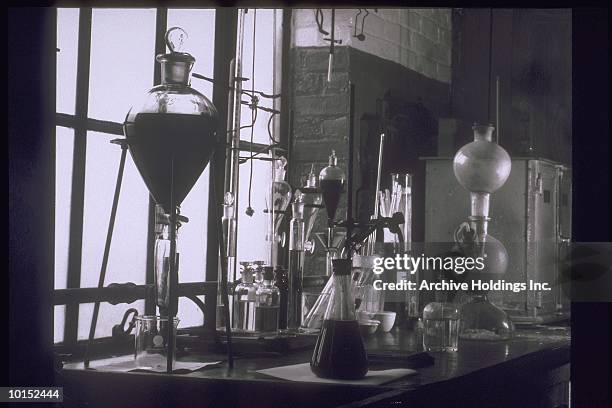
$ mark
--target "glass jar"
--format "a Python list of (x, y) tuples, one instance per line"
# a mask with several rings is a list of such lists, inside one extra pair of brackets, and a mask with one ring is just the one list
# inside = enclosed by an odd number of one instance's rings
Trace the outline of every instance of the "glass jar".
[(425, 351), (458, 351), (459, 312), (458, 307), (454, 304), (450, 303), (432, 302), (425, 306), (423, 313), (423, 347)]
[(274, 275), (272, 267), (264, 267), (263, 282), (257, 287), (256, 294), (255, 329), (260, 333), (267, 334), (265, 333), (275, 334), (279, 328), (280, 306), (280, 298), (281, 296), (280, 289), (273, 284)]
[(236, 287), (234, 291), (233, 308), (232, 328), (236, 333), (243, 334), (252, 334), (256, 332), (255, 325), (256, 286), (254, 283), (254, 276), (251, 268), (246, 268), (241, 271), (242, 276), (241, 281)]

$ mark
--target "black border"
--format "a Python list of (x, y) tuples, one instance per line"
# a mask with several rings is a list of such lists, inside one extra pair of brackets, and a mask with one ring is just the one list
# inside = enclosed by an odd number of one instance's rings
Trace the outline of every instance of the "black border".
[[(5, 320), (5, 330), (9, 332), (9, 348), (6, 348), (9, 377), (3, 385), (52, 385), (54, 376), (51, 348), (52, 338), (52, 316), (50, 312), (52, 280), (40, 278), (36, 271), (53, 262), (53, 253), (46, 240), (53, 229), (53, 208), (40, 203), (53, 202), (53, 166), (45, 157), (51, 146), (51, 138), (46, 138), (54, 127), (54, 68), (55, 28), (47, 8), (8, 8), (9, 72), (8, 148), (9, 154), (9, 274), (3, 274), (10, 282), (2, 286), (10, 292), (3, 298), (7, 301), (9, 320)], [(573, 105), (574, 139), (573, 143), (574, 209), (574, 241), (611, 241), (609, 171), (611, 154), (609, 139), (609, 10), (605, 8), (595, 9), (575, 8), (573, 22)], [(579, 407), (608, 406), (610, 385), (609, 360), (610, 337), (609, 327), (612, 305), (608, 303), (572, 304), (572, 405)], [(557, 3), (558, 7), (569, 6)]]

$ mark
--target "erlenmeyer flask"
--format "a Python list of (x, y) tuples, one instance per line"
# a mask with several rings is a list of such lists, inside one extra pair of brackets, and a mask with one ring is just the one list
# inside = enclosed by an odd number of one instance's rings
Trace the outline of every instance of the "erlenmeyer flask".
[(333, 261), (334, 271), (331, 278), (333, 282), (328, 304), (324, 318), (323, 325), (315, 346), (310, 365), (314, 374), (323, 378), (346, 379), (361, 379), (367, 374), (368, 368), (367, 356), (356, 317), (352, 286), (351, 271), (351, 262), (347, 259), (337, 259)]

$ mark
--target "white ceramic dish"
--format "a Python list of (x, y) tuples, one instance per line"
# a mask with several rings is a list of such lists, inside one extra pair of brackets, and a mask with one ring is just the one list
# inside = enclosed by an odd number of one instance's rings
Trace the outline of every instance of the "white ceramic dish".
[(380, 329), (384, 332), (389, 332), (393, 328), (396, 317), (396, 312), (386, 311), (377, 312), (374, 317), (376, 320), (380, 321)]

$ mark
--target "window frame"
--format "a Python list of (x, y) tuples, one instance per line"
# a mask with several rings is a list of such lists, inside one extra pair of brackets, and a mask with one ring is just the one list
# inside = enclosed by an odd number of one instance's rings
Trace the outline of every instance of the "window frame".
[[(155, 203), (150, 195), (147, 232), (147, 245), (145, 285), (138, 285), (109, 288), (110, 281), (102, 288), (80, 288), (84, 211), (85, 171), (88, 131), (124, 137), (122, 123), (88, 118), (92, 26), (92, 7), (80, 7), (79, 12), (75, 108), (73, 115), (55, 111), (55, 126), (69, 128), (74, 130), (74, 142), (70, 221), (69, 232), (67, 278), (66, 289), (54, 289), (53, 306), (65, 305), (64, 340), (53, 345), (57, 352), (80, 355), (87, 340), (78, 340), (78, 320), (80, 304), (99, 301), (113, 304), (130, 303), (141, 299), (145, 299), (145, 314), (155, 314), (154, 271), (153, 249), (155, 242)], [(215, 8), (214, 69), (213, 78), (217, 79), (213, 84), (212, 100), (219, 113), (219, 132), (224, 136), (227, 132), (227, 114), (228, 96), (225, 78), (229, 78), (230, 61), (235, 57), (238, 8)], [(199, 302), (205, 318), (205, 327), (214, 328), (214, 311), (216, 307), (216, 281), (218, 277), (218, 231), (216, 222), (208, 222), (206, 234), (206, 264), (205, 281), (179, 284), (179, 296), (189, 298), (198, 304), (197, 295), (204, 295), (213, 302)], [(287, 89), (288, 69), (283, 69), (289, 56), (291, 11), (282, 8), (282, 22), (274, 36), (280, 36), (279, 45), (275, 51), (276, 65), (275, 88)], [(213, 188), (218, 192), (223, 191), (225, 158), (223, 154), (216, 154), (210, 162), (208, 220), (215, 220), (217, 214), (221, 214), (221, 203), (216, 203), (211, 199)], [(155, 30), (155, 55), (166, 52), (165, 35), (167, 28), (168, 7), (160, 7), (156, 9)], [(278, 134), (282, 149), (288, 149), (288, 114), (281, 106), (287, 106), (287, 98), (274, 101), (274, 108), (282, 112), (275, 118), (274, 132)], [(111, 342), (111, 337), (96, 338), (93, 347), (102, 352), (117, 349)], [(265, 149), (267, 145), (240, 141), (240, 151)], [(161, 67), (155, 62), (153, 84), (161, 83)]]

